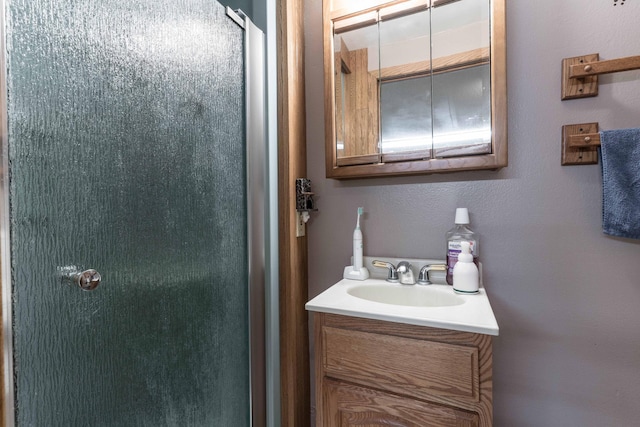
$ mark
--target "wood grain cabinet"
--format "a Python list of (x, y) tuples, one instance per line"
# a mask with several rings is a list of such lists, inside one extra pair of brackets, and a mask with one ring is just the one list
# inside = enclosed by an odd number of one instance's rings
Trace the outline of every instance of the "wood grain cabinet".
[(317, 427), (378, 426), (412, 427), (423, 426), (492, 426), (492, 343), (489, 335), (447, 330), (323, 313), (314, 313), (315, 333)]
[(496, 170), (508, 165), (507, 140), (506, 28), (505, 0), (323, 0), (323, 31), (326, 174), (327, 178), (344, 179), (489, 169)]

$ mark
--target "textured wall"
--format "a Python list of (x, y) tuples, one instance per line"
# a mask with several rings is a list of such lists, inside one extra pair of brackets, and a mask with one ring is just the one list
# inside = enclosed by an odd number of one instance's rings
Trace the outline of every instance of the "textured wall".
[(603, 60), (640, 54), (640, 0), (617, 1), (507, 1), (508, 46), (509, 166), (502, 171), (347, 181), (326, 180), (324, 171), (323, 80), (321, 25), (321, 0), (305, 0), (308, 166), (320, 212), (313, 214), (307, 229), (309, 240), (309, 297), (313, 297), (340, 279), (351, 254), (351, 236), (358, 206), (364, 206), (364, 254), (415, 257), (444, 257), (444, 232), (451, 227), (456, 206), (469, 207), (474, 229), (480, 233), (485, 283), (501, 330), (494, 342), (494, 392), (495, 426), (579, 425), (584, 426), (633, 425), (640, 417), (637, 399), (640, 392), (640, 242), (607, 237), (601, 233), (601, 175), (599, 166), (560, 167), (560, 136), (562, 124), (598, 121), (603, 129), (640, 127), (640, 70), (601, 77), (599, 97), (560, 102), (561, 58), (599, 52)]

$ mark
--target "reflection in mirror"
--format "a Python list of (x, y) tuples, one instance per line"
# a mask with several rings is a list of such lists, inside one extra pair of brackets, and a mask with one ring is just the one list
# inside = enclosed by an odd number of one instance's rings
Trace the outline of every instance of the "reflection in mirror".
[(392, 156), (397, 153), (408, 152), (415, 153), (423, 150), (421, 158), (431, 158), (432, 125), (431, 114), (431, 76), (419, 76), (413, 78), (385, 81), (381, 82), (380, 90), (381, 106), (381, 147), (384, 161), (402, 160), (402, 156)]
[(351, 159), (356, 162), (374, 162), (379, 161), (378, 147), (378, 91), (379, 65), (378, 24), (369, 25), (343, 32), (336, 28), (334, 39), (335, 83), (336, 149), (338, 160), (343, 160), (340, 164), (349, 164)]
[(383, 162), (400, 161), (410, 158), (430, 158), (432, 133), (431, 112), (430, 45), (430, 9), (419, 12), (380, 21), (380, 97), (381, 149)]
[(495, 169), (507, 166), (505, 26), (504, 0), (370, 0), (358, 2), (343, 0), (323, 1), (323, 19), (329, 23), (324, 29), (325, 63), (327, 175), (334, 178), (409, 174), (459, 170)]
[(491, 153), (491, 109), (490, 86), (490, 66), (486, 64), (433, 75), (433, 136), (435, 157), (444, 157)]
[(491, 81), (489, 59), (490, 43), (489, 0), (459, 0), (432, 8), (432, 53), (434, 68), (432, 79), (433, 127), (434, 157), (448, 157), (491, 153)]

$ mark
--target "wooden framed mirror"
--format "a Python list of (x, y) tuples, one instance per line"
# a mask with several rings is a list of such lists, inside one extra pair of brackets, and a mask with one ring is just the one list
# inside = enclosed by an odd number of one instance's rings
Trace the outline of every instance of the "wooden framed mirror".
[(498, 169), (507, 165), (505, 0), (323, 0), (323, 16), (325, 79), (326, 172), (328, 178), (351, 178), (489, 169)]

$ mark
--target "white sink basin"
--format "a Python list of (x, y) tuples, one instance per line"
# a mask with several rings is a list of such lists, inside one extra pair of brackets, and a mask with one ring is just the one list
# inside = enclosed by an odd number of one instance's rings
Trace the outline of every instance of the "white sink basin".
[(460, 305), (464, 303), (464, 299), (455, 295), (450, 292), (446, 292), (441, 289), (429, 286), (413, 285), (402, 285), (381, 284), (377, 285), (369, 285), (355, 286), (349, 289), (347, 293), (355, 297), (375, 302), (395, 305), (417, 307), (444, 307)]
[(393, 284), (380, 279), (372, 278), (362, 281), (343, 279), (306, 303), (306, 309), (310, 311), (358, 317), (446, 329), (493, 335), (498, 335), (499, 329), (484, 288), (475, 295), (465, 295), (455, 294), (451, 286), (444, 284), (420, 285), (409, 285)]

